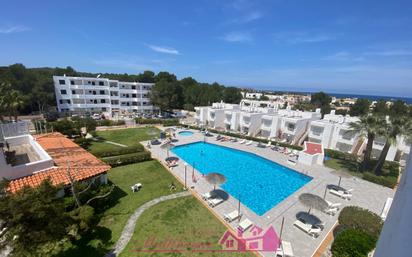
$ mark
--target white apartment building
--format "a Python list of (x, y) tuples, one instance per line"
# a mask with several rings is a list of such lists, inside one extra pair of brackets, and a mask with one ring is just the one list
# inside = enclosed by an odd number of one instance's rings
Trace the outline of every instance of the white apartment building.
[[(399, 161), (406, 162), (410, 153), (411, 144), (406, 138), (402, 136), (398, 136), (395, 144), (392, 144), (389, 149), (388, 153), (386, 157), (386, 160), (391, 161)], [(375, 138), (375, 139), (373, 143), (371, 156), (374, 158), (379, 158), (385, 144), (385, 139), (381, 137)]]
[(231, 111), (240, 109), (239, 105), (235, 104), (228, 104), (221, 102), (219, 103), (213, 103), (212, 106), (195, 107), (195, 121), (197, 125), (202, 126), (207, 126), (214, 129), (218, 129), (225, 130), (226, 127), (225, 120), (226, 111)]
[(360, 134), (355, 132), (351, 129), (350, 124), (359, 120), (357, 117), (351, 117), (348, 115), (345, 116), (341, 115), (336, 115), (333, 109), (330, 114), (325, 115), (323, 119), (311, 122), (309, 131), (308, 138), (310, 142), (319, 143), (325, 148), (337, 150), (344, 152), (356, 154), (360, 154), (362, 149), (363, 139), (360, 138)]
[(142, 113), (150, 113), (157, 109), (151, 104), (149, 97), (149, 93), (153, 85), (152, 83), (126, 82), (104, 78), (72, 77), (63, 76), (52, 76), (54, 81), (57, 105), (59, 112), (94, 112), (92, 113), (106, 112), (112, 115), (115, 113), (131, 113), (135, 112)]

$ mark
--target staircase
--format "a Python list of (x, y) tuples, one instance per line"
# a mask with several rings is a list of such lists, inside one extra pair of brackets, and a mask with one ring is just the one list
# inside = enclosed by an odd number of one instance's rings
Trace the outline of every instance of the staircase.
[(364, 145), (365, 141), (363, 138), (360, 138), (357, 142), (356, 146), (353, 148), (352, 153), (353, 154), (358, 156), (361, 155), (364, 149)]

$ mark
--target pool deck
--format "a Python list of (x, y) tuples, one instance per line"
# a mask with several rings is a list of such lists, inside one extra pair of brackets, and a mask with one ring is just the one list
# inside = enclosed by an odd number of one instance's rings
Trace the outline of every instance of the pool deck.
[[(308, 209), (299, 202), (298, 198), (301, 193), (309, 193), (316, 194), (323, 197), (325, 193), (325, 189), (328, 184), (337, 184), (339, 180), (339, 176), (332, 173), (333, 169), (318, 165), (308, 166), (300, 164), (290, 165), (287, 160), (287, 156), (267, 148), (261, 148), (256, 146), (256, 142), (249, 146), (235, 142), (226, 142), (216, 141), (215, 137), (204, 137), (199, 131), (194, 131), (195, 133), (191, 136), (183, 136), (176, 133), (176, 137), (178, 141), (173, 143), (175, 146), (201, 141), (245, 151), (253, 153), (309, 176), (314, 177), (311, 181), (260, 217), (243, 204), (241, 204), (242, 220), (247, 218), (257, 225), (265, 229), (272, 225), (279, 233), (283, 217), (285, 221), (282, 236), (282, 240), (291, 242), (295, 257), (309, 257), (313, 256), (318, 248), (336, 223), (338, 215), (332, 216), (316, 210), (312, 210), (312, 213), (322, 220), (325, 224), (324, 229), (318, 238), (313, 238), (297, 228), (293, 224), (296, 219), (296, 213), (308, 211)], [(342, 178), (341, 186), (347, 189), (353, 189), (353, 196), (350, 201), (344, 200), (327, 192), (326, 196), (326, 200), (335, 203), (342, 203), (341, 210), (344, 206), (355, 205), (368, 209), (380, 215), (387, 198), (394, 196), (394, 190), (357, 178), (354, 177), (350, 178)], [(195, 177), (198, 179), (196, 183), (192, 182), (192, 173), (193, 167), (187, 166), (187, 187), (193, 187), (195, 192), (199, 195), (210, 191), (212, 187), (195, 168)], [(223, 215), (238, 209), (238, 200), (230, 196), (227, 200), (212, 209), (215, 215), (223, 219)], [(161, 148), (160, 145), (154, 145), (147, 149), (152, 152), (152, 157), (160, 161), (164, 161), (167, 156), (167, 150)], [(171, 172), (182, 181), (185, 181), (183, 160), (179, 160), (179, 165), (171, 169)], [(267, 257), (274, 257), (275, 253), (265, 252), (260, 252), (261, 255)], [(228, 225), (235, 229), (239, 221), (234, 221)], [(170, 150), (168, 156), (175, 156)], [(147, 142), (141, 142), (146, 146)], [(257, 172), (254, 169), (250, 172)]]

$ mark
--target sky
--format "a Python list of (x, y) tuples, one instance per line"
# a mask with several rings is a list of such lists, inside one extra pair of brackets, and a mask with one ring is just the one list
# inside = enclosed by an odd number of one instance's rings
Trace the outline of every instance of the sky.
[(412, 97), (412, 1), (337, 0), (266, 0), (168, 0), (68, 1), (14, 1), (2, 1), (0, 11), (0, 66), (21, 63), (29, 67), (72, 67), (79, 71), (94, 72), (138, 73), (144, 70), (169, 71), (181, 78), (190, 76), (201, 82), (217, 82), (229, 86), (250, 87), (264, 89), (298, 91), (324, 91), (332, 93), (364, 94)]

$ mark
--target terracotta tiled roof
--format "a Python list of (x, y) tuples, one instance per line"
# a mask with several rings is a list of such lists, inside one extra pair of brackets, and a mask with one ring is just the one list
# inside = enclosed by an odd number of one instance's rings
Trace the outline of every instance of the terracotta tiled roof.
[(35, 137), (37, 141), (42, 147), (53, 159), (56, 166), (46, 170), (37, 172), (32, 175), (16, 179), (11, 181), (9, 186), (10, 192), (15, 192), (26, 186), (37, 186), (44, 180), (49, 178), (55, 186), (61, 184), (66, 185), (70, 184), (68, 169), (72, 178), (77, 181), (87, 179), (107, 172), (110, 168), (110, 166), (106, 164), (82, 148), (60, 133), (51, 133), (49, 134)]
[(319, 154), (323, 153), (322, 145), (317, 143), (305, 142), (305, 148), (304, 152), (310, 154), (310, 155)]

